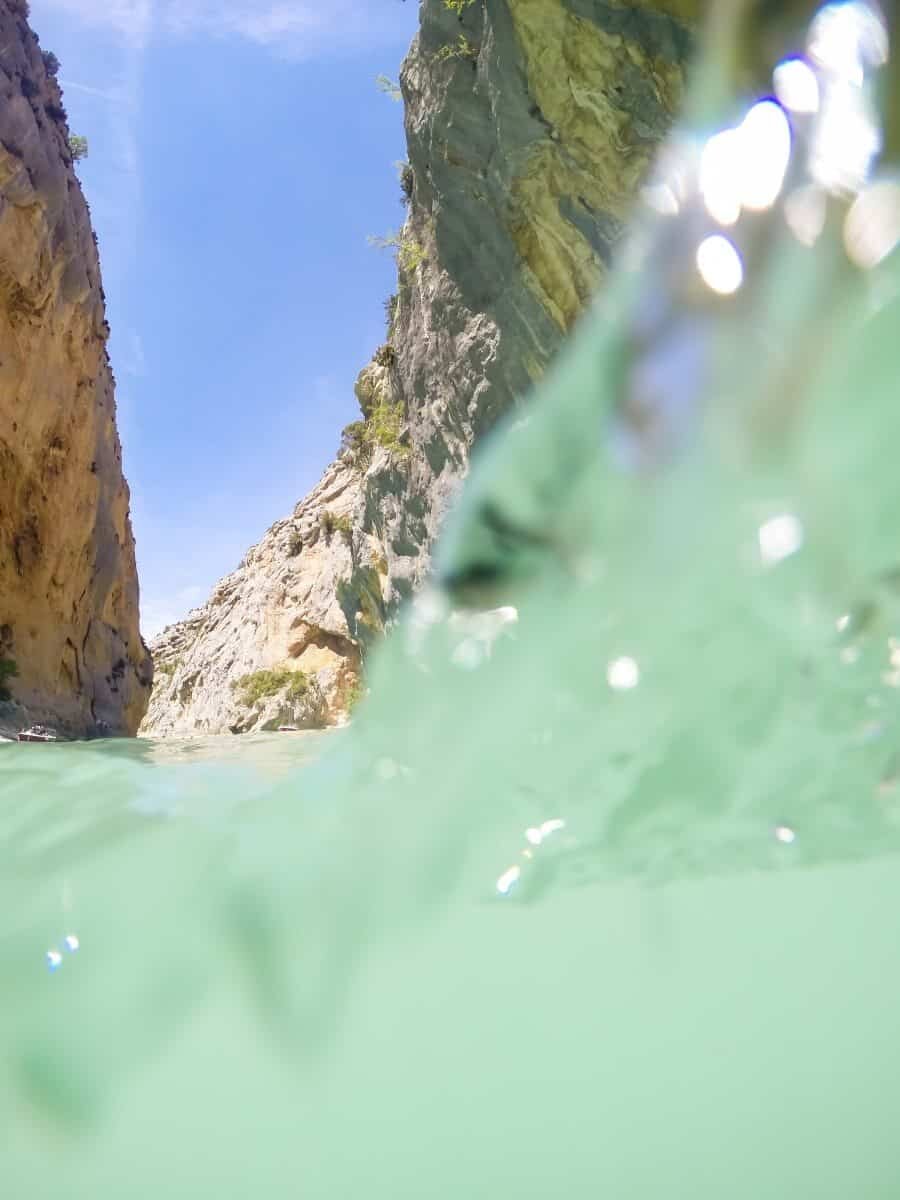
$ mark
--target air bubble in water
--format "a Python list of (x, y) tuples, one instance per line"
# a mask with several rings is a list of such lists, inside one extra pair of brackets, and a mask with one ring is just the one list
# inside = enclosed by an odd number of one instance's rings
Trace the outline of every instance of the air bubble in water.
[(620, 691), (633, 689), (639, 684), (640, 674), (638, 665), (633, 658), (625, 656), (614, 660), (608, 664), (607, 673), (607, 680), (610, 687), (614, 690)]
[(767, 565), (773, 565), (796, 553), (802, 546), (804, 538), (803, 527), (798, 518), (791, 514), (781, 514), (764, 523), (758, 530), (759, 549), (763, 562)]
[(497, 879), (496, 888), (497, 892), (502, 895), (507, 895), (519, 880), (521, 876), (521, 868), (517, 866), (512, 866)]

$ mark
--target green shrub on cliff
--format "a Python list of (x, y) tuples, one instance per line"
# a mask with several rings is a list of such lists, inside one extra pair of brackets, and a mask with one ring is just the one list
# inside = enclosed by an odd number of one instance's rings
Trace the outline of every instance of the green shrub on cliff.
[(403, 422), (403, 409), (401, 403), (379, 400), (366, 423), (372, 440), (384, 448), (401, 457), (408, 454), (408, 448), (399, 440)]
[(368, 235), (367, 240), (369, 245), (379, 249), (395, 249), (398, 266), (404, 274), (412, 274), (427, 258), (427, 254), (423, 246), (415, 239), (398, 231), (392, 231), (385, 235)]
[(264, 669), (243, 676), (231, 684), (241, 703), (250, 708), (267, 697), (277, 695), (287, 688), (286, 699), (296, 702), (305, 695), (309, 687), (309, 682), (304, 672), (285, 667), (284, 668)]
[(79, 161), (88, 157), (89, 151), (89, 144), (87, 138), (77, 135), (71, 135), (68, 140), (69, 149), (73, 162)]
[(327, 509), (322, 515), (321, 520), (321, 527), (327, 538), (329, 538), (336, 532), (340, 533), (348, 539), (352, 536), (352, 526), (349, 518), (345, 515), (336, 514)]
[(440, 63), (455, 59), (464, 59), (475, 60), (478, 55), (478, 49), (464, 34), (460, 34), (456, 41), (445, 45), (433, 55), (434, 63)]
[(3, 658), (0, 661), (0, 701), (9, 701), (12, 697), (11, 693), (6, 685), (7, 680), (18, 676), (18, 668), (16, 663), (13, 659)]
[(427, 254), (423, 246), (412, 238), (403, 238), (398, 249), (397, 259), (399, 267), (404, 274), (413, 274), (427, 258)]

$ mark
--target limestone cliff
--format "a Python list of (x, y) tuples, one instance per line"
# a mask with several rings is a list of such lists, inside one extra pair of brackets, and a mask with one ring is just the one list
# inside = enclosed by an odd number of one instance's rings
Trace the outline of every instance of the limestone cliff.
[[(364, 618), (375, 633), (381, 626), (381, 595), (386, 567), (375, 540), (350, 525), (362, 501), (362, 477), (351, 464), (340, 460), (328, 469), (320, 483), (287, 520), (276, 523), (233, 573), (221, 581), (206, 604), (163, 633), (153, 647), (157, 678), (146, 724), (157, 736), (276, 728), (281, 723), (315, 728), (338, 721), (355, 690), (360, 664), (359, 639)], [(258, 697), (247, 702), (243, 682), (259, 676)], [(366, 618), (356, 616), (360, 595), (369, 596)], [(295, 680), (303, 681), (303, 691), (290, 686)]]
[[(698, 0), (422, 0), (419, 31), (402, 70), (409, 161), (401, 176), (409, 213), (397, 241), (398, 289), (390, 303), (387, 339), (356, 384), (363, 419), (346, 429), (339, 459), (295, 517), (321, 508), (329, 479), (345, 479), (342, 506), (352, 528), (326, 557), (303, 550), (289, 568), (279, 548), (283, 525), (275, 526), (238, 572), (222, 583), (203, 610), (165, 633), (153, 650), (158, 663), (170, 662), (176, 646), (191, 645), (170, 681), (159, 681), (145, 729), (154, 733), (243, 728), (232, 684), (252, 667), (291, 663), (290, 625), (317, 629), (333, 654), (323, 686), (329, 720), (342, 711), (347, 679), (357, 668), (358, 648), (422, 582), (429, 570), (429, 550), (465, 472), (473, 446), (539, 377), (609, 268), (632, 198), (681, 100)], [(340, 604), (323, 602), (332, 579)], [(253, 622), (253, 637), (236, 631)]]
[(127, 490), (115, 420), (114, 384), (106, 351), (107, 328), (97, 252), (87, 207), (73, 168), (68, 131), (52, 55), (43, 54), (29, 25), (25, 0), (0, 0), (0, 696), (0, 726), (8, 731), (33, 720), (51, 723), (73, 736), (94, 732), (135, 733), (151, 693), (152, 665), (139, 633), (137, 578)]

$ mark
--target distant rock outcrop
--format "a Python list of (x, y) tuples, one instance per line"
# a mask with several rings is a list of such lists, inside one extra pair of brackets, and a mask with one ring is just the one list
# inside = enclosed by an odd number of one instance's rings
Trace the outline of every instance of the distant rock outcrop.
[(43, 54), (27, 22), (26, 0), (0, 0), (0, 697), (0, 726), (8, 729), (32, 721), (51, 723), (70, 735), (136, 732), (149, 700), (153, 667), (139, 632), (137, 579), (127, 489), (115, 419), (114, 383), (106, 351), (107, 328), (96, 245), (85, 200), (75, 173), (53, 55)]
[[(380, 632), (384, 617), (382, 594), (386, 568), (375, 541), (351, 529), (351, 520), (361, 503), (361, 477), (351, 464), (340, 461), (330, 467), (317, 487), (297, 508), (291, 518), (276, 523), (233, 573), (222, 580), (206, 604), (164, 632), (153, 646), (157, 677), (146, 725), (156, 736), (270, 729), (286, 723), (308, 728), (336, 723), (347, 708), (358, 682), (361, 642), (367, 631)], [(256, 689), (241, 683), (258, 676)]]
[(322, 507), (321, 490), (332, 477), (344, 480), (341, 508), (351, 527), (325, 559), (303, 552), (291, 567), (276, 548), (283, 524), (274, 527), (240, 570), (223, 582), (203, 610), (166, 632), (153, 649), (158, 664), (169, 662), (171, 646), (189, 640), (191, 671), (218, 684), (195, 701), (197, 684), (160, 679), (145, 729), (151, 733), (210, 731), (247, 726), (229, 683), (256, 667), (292, 662), (286, 629), (307, 627), (328, 632), (327, 721), (339, 717), (367, 635), (391, 616), (428, 576), (432, 543), (468, 466), (471, 449), (502, 415), (529, 393), (607, 272), (637, 189), (682, 97), (699, 0), (474, 0), (449, 6), (442, 0), (423, 0), (420, 29), (401, 72), (409, 158), (401, 176), (409, 211), (397, 244), (398, 290), (390, 302), (387, 339), (356, 384), (363, 419), (347, 429), (339, 459), (297, 514)]

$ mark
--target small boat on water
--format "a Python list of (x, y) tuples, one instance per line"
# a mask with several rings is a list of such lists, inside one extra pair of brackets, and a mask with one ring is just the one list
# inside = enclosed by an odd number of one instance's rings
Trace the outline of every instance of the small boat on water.
[(38, 742), (42, 743), (55, 742), (59, 740), (57, 732), (51, 728), (39, 725), (37, 725), (18, 733), (17, 738), (17, 742)]
[(299, 728), (295, 725), (283, 725), (278, 727), (278, 732), (300, 732)]

